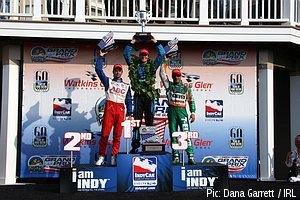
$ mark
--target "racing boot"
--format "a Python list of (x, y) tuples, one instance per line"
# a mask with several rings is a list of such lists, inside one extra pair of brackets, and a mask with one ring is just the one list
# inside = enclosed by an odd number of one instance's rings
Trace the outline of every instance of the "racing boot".
[(173, 157), (173, 162), (172, 160), (173, 164), (179, 164), (180, 162), (179, 154), (174, 154)]
[(103, 166), (105, 164), (104, 159), (105, 161), (105, 157), (103, 156), (99, 156), (99, 158), (95, 164), (95, 165), (99, 166)]
[(196, 163), (194, 159), (194, 155), (193, 154), (189, 154), (188, 157), (188, 165), (196, 165)]

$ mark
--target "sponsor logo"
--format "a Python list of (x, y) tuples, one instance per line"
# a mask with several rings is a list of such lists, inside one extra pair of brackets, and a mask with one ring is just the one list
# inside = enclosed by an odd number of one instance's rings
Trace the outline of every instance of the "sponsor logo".
[(36, 156), (31, 156), (28, 161), (28, 169), (30, 173), (40, 173), (44, 172), (44, 162), (42, 157), (35, 155)]
[(102, 179), (94, 178), (94, 172), (92, 171), (85, 171), (81, 170), (77, 172), (76, 173), (76, 168), (73, 168), (72, 175), (72, 182), (77, 182), (77, 191), (103, 191), (106, 189), (106, 185), (110, 179)]
[(219, 178), (217, 177), (212, 177), (206, 176), (204, 177), (201, 169), (196, 169), (194, 168), (190, 169), (186, 169), (186, 167), (181, 167), (181, 180), (186, 182), (186, 189), (202, 189), (213, 188), (215, 180)]
[(39, 148), (43, 148), (48, 146), (48, 141), (47, 128), (44, 126), (36, 126), (35, 128), (34, 126), (33, 133), (33, 138), (32, 145), (35, 147)]
[(78, 49), (74, 48), (57, 48), (51, 47), (45, 48), (47, 47), (36, 46), (31, 49), (31, 58), (33, 62), (44, 62), (48, 61), (63, 62), (68, 62), (77, 56)]
[(140, 157), (134, 157), (132, 158), (133, 180), (133, 186), (157, 186), (157, 158), (154, 156), (146, 156), (142, 157), (138, 156)]
[(247, 51), (241, 50), (231, 50), (233, 51), (227, 50), (215, 50), (207, 49), (209, 50), (205, 50), (202, 55), (202, 61), (204, 65), (213, 65), (220, 64), (233, 65), (237, 65), (241, 63), (242, 61), (246, 60), (247, 56)]
[(51, 172), (56, 173), (60, 171), (60, 168), (66, 165), (70, 165), (72, 161), (73, 166), (74, 165), (76, 160), (76, 155), (71, 158), (70, 156), (54, 155), (44, 155), (40, 156), (36, 155), (34, 155), (30, 157), (28, 161), (28, 168), (30, 173), (40, 173)]
[(223, 118), (223, 100), (206, 100), (205, 103), (205, 117), (208, 118)]
[(197, 89), (201, 91), (210, 91), (212, 89), (213, 85), (213, 83), (212, 82), (208, 82), (202, 81), (200, 79), (200, 75), (194, 74), (184, 73), (183, 71), (182, 75), (183, 83), (184, 85), (189, 87), (193, 89)]
[(242, 129), (238, 127), (234, 127), (230, 129), (230, 137), (229, 144), (230, 148), (235, 149), (239, 149), (243, 148), (244, 141), (243, 136), (243, 129)]
[(64, 117), (67, 116), (67, 117), (71, 116), (72, 100), (71, 98), (53, 98), (53, 116), (60, 116)]
[(64, 87), (68, 89), (97, 89), (102, 88), (104, 87), (100, 80), (98, 78), (97, 74), (93, 72), (89, 71), (86, 71), (85, 74), (89, 79), (86, 80), (78, 78), (66, 78), (64, 81)]
[(45, 70), (39, 70), (34, 73), (34, 81), (33, 85), (34, 91), (39, 92), (45, 92), (49, 91), (50, 84), (49, 81), (49, 73)]
[(204, 163), (214, 163), (214, 162), (226, 165), (228, 166), (228, 170), (230, 173), (234, 173), (241, 172), (247, 165), (248, 160), (248, 156), (206, 156), (208, 157), (204, 157), (202, 161)]
[(244, 83), (242, 74), (238, 73), (233, 73), (229, 75), (229, 93), (233, 95), (239, 95), (243, 94), (244, 90)]
[[(213, 140), (209, 140), (198, 138), (193, 140), (192, 139), (193, 145), (195, 148), (206, 149), (210, 149), (210, 146), (211, 148), (213, 144)], [(172, 142), (168, 139), (164, 139), (163, 142), (165, 143), (166, 147), (170, 147), (171, 143)]]
[(209, 149), (212, 145), (213, 141), (211, 140), (199, 139), (195, 139), (194, 141), (194, 145), (196, 148), (199, 147), (202, 149)]
[(72, 160), (70, 156), (66, 156), (58, 155), (60, 156), (52, 155), (46, 155), (48, 156), (44, 156), (44, 165), (46, 166), (57, 167), (61, 167), (65, 165), (71, 165), (71, 161), (74, 166), (76, 160), (76, 156), (74, 156), (73, 155)]

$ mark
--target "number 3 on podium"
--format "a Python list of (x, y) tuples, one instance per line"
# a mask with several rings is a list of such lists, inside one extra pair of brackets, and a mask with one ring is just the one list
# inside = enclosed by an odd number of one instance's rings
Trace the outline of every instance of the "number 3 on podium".
[(172, 144), (172, 149), (177, 150), (186, 150), (188, 147), (188, 139), (197, 138), (199, 137), (199, 133), (195, 131), (193, 132), (173, 132), (172, 134), (172, 138), (177, 138), (178, 143), (177, 144), (173, 143)]

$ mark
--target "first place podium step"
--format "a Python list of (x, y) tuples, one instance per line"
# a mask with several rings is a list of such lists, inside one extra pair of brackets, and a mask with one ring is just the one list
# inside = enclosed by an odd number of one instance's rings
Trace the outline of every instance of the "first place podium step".
[(197, 190), (201, 190), (209, 188), (228, 188), (228, 171), (227, 166), (215, 164), (200, 164), (191, 166), (173, 165), (172, 162), (172, 157), (170, 153), (166, 152), (165, 153), (155, 154), (119, 154), (117, 158), (117, 166), (78, 165), (78, 166), (70, 168), (71, 167), (61, 168), (60, 175), (60, 192), (64, 193), (83, 192), (161, 192), (176, 191)]

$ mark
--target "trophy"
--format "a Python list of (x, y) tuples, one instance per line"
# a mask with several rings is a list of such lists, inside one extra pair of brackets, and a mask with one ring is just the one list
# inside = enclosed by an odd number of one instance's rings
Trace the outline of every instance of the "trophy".
[(145, 32), (145, 24), (149, 21), (151, 17), (151, 13), (150, 12), (145, 10), (145, 6), (144, 4), (144, 9), (142, 5), (141, 6), (141, 10), (136, 12), (135, 16), (136, 20), (140, 25), (141, 23), (142, 30), (141, 32), (137, 32), (134, 36), (134, 37), (137, 41), (142, 42), (148, 41), (152, 39), (152, 37), (151, 33), (147, 32)]
[(178, 47), (177, 42), (178, 44), (178, 39), (176, 38), (173, 40), (169, 41), (165, 47), (164, 48), (167, 57), (176, 57), (178, 52)]
[(141, 126), (139, 130), (141, 138), (142, 138), (142, 152), (146, 153), (155, 152), (164, 152), (165, 150), (165, 142), (164, 144), (161, 138), (157, 133), (156, 135), (156, 129), (158, 129), (154, 126)]
[(117, 48), (117, 45), (116, 47), (115, 42), (113, 38), (113, 32), (110, 32), (104, 36), (103, 37), (101, 41), (97, 44), (100, 48), (102, 52), (108, 52), (113, 50)]

